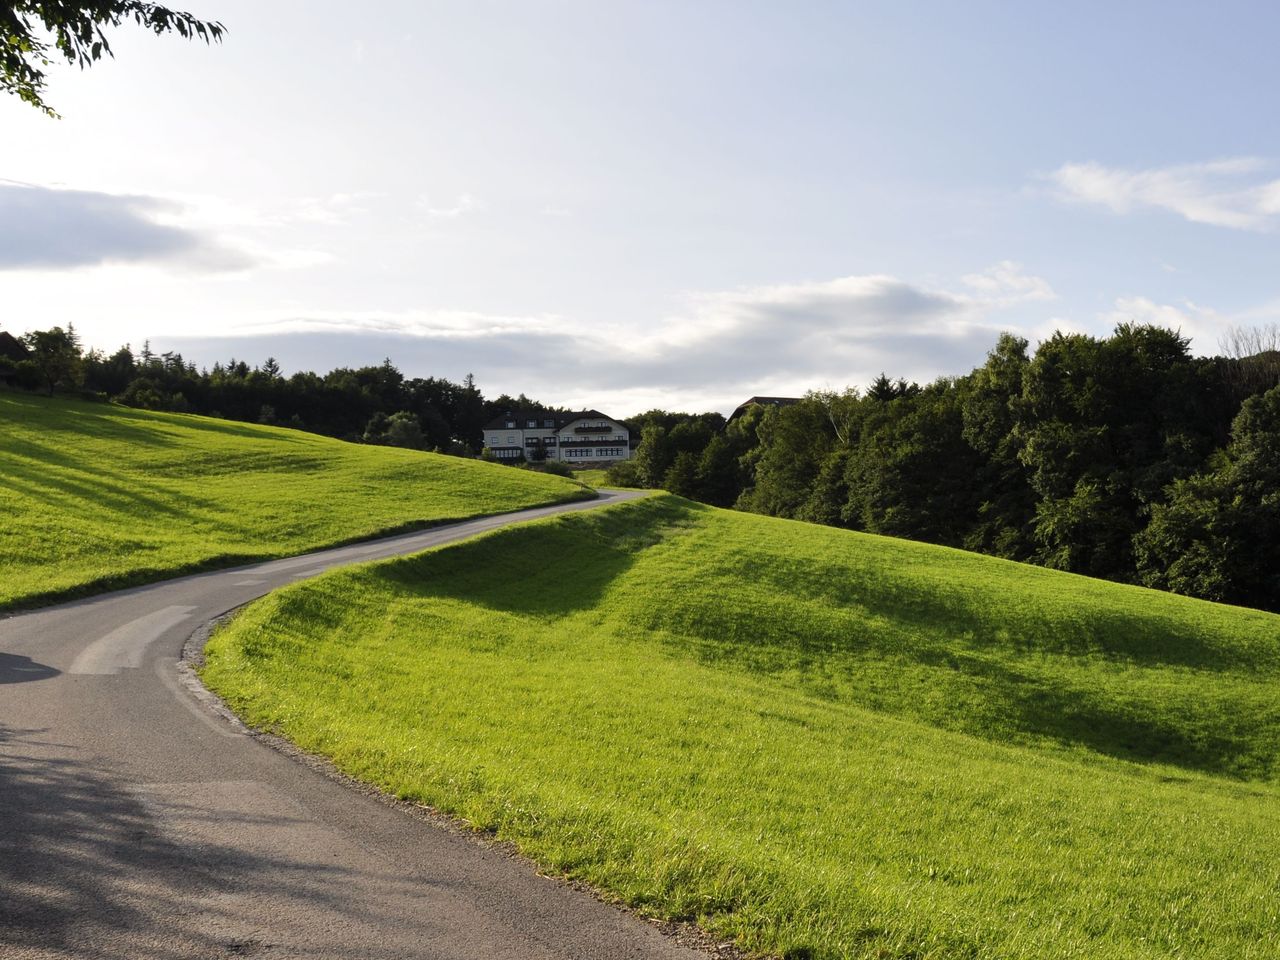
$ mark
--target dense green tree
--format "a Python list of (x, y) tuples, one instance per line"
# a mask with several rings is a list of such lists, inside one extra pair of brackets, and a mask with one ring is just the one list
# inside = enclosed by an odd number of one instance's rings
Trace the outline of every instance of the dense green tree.
[(973, 481), (981, 459), (963, 437), (963, 421), (958, 390), (953, 382), (944, 380), (917, 392), (903, 394), (890, 402), (874, 401), (878, 407), (865, 422), (860, 441), (848, 460), (846, 477), (850, 497), (843, 515), (845, 523), (868, 531), (960, 546), (976, 519), (980, 493)]
[(807, 500), (812, 486), (827, 457), (837, 442), (834, 428), (822, 403), (813, 397), (807, 397), (799, 403), (781, 408), (769, 407), (764, 410), (757, 428), (761, 453), (755, 464), (754, 486), (741, 497), (738, 504), (741, 508), (777, 516), (796, 517)]
[(7, 0), (0, 3), (0, 89), (16, 95), (50, 116), (57, 116), (44, 100), (46, 77), (44, 69), (54, 59), (60, 57), (82, 69), (113, 53), (105, 30), (132, 21), (158, 35), (173, 32), (185, 38), (199, 38), (208, 43), (220, 41), (226, 28), (220, 23), (200, 20), (191, 14), (140, 0), (94, 0), (90, 2), (68, 2), (64, 0)]
[(51, 397), (57, 387), (72, 388), (80, 385), (83, 373), (80, 344), (73, 328), (64, 329), (56, 326), (47, 331), (31, 331), (23, 336), (22, 340), (28, 351), (28, 359), (20, 362), (19, 367), (27, 367), (36, 374)]
[[(1280, 387), (1261, 394), (1247, 392), (1271, 381), (1264, 362), (1241, 375), (1237, 357), (1191, 358), (1184, 337), (1160, 328), (1123, 324), (1107, 339), (1058, 333), (1029, 356), (1026, 340), (1005, 334), (973, 373), (922, 387), (881, 375), (867, 392), (813, 393), (791, 406), (753, 405), (728, 424), (720, 415), (651, 410), (630, 420), (635, 456), (609, 470), (611, 483), (663, 488), (704, 502), (957, 546), (1120, 580), (1134, 580), (1194, 595), (1278, 609), (1280, 449)], [(108, 357), (92, 351), (82, 364), (87, 389), (136, 405), (279, 423), (352, 439), (465, 452), (479, 450), (483, 420), (507, 409), (556, 411), (521, 394), (486, 402), (470, 376), (462, 385), (439, 379), (407, 379), (391, 364), (282, 377), (273, 361), (256, 368), (236, 359), (201, 372), (175, 352), (156, 354), (147, 343), (137, 356), (127, 347)], [(57, 357), (61, 341), (80, 362), (74, 333), (54, 331), (25, 338), (45, 356)], [(50, 389), (34, 359), (19, 363), (31, 389)], [(75, 386), (78, 377), (75, 369), (54, 374), (54, 386)]]
[(168, 408), (172, 395), (166, 392), (152, 379), (145, 377), (141, 377), (131, 380), (125, 390), (116, 397), (119, 402), (129, 406), (142, 409), (163, 410)]
[(1150, 523), (1134, 540), (1141, 580), (1148, 585), (1208, 599), (1280, 610), (1280, 386), (1246, 400), (1233, 425), (1231, 443), (1212, 469), (1173, 485), (1168, 503), (1154, 506)]
[(840, 445), (831, 450), (822, 462), (808, 496), (798, 509), (796, 515), (797, 519), (834, 526), (845, 526), (860, 530), (862, 517), (847, 509), (849, 498), (849, 463), (853, 452), (848, 446)]
[[(407, 435), (402, 442), (459, 454), (474, 455), (481, 448), (485, 409), (484, 399), (473, 378), (461, 384), (437, 378), (407, 380), (389, 360), (373, 367), (335, 369), (324, 375), (302, 370), (285, 379), (278, 362), (271, 357), (257, 368), (234, 358), (202, 371), (175, 352), (155, 353), (147, 341), (136, 355), (127, 345), (109, 356), (95, 349), (82, 359), (84, 389), (129, 405), (161, 410), (185, 410), (252, 422), (269, 422), (361, 442), (371, 418), (378, 412), (388, 417), (400, 411), (415, 419), (423, 440)], [(47, 385), (33, 361), (19, 383), (31, 389), (47, 389)]]
[(916, 383), (909, 384), (904, 379), (900, 378), (896, 381), (892, 381), (882, 372), (867, 389), (867, 397), (873, 400), (881, 402), (888, 402), (898, 398), (911, 396), (919, 392), (920, 388)]
[(965, 538), (964, 547), (1012, 559), (1028, 559), (1033, 551), (1031, 527), (1035, 512), (1036, 496), (1028, 480), (1027, 468), (1019, 457), (1024, 440), (1017, 428), (1017, 407), (1022, 397), (1024, 377), (1030, 362), (1027, 353), (1028, 341), (1004, 332), (982, 366), (958, 384), (962, 416), (962, 436), (979, 456), (971, 482), (980, 496), (975, 518)]
[(669, 442), (666, 429), (658, 423), (651, 423), (643, 428), (640, 441), (633, 452), (636, 474), (641, 486), (649, 488), (660, 488), (674, 459), (674, 453)]
[(84, 357), (84, 384), (87, 390), (111, 396), (116, 396), (124, 393), (137, 375), (135, 359), (131, 349), (126, 345), (109, 356), (97, 350), (91, 351)]
[(698, 473), (699, 457), (689, 450), (682, 450), (677, 453), (662, 480), (662, 488), (672, 493), (693, 499), (700, 494)]
[(642, 486), (636, 463), (634, 459), (618, 461), (610, 465), (606, 472), (606, 478), (609, 485), (617, 487), (635, 488)]
[(714, 435), (713, 431), (702, 419), (689, 419), (676, 424), (667, 431), (667, 446), (673, 457), (686, 452), (696, 456), (701, 454)]
[(1189, 356), (1187, 340), (1174, 332), (1154, 326), (1123, 324), (1107, 339), (1059, 333), (1041, 346), (1025, 372), (1016, 428), (1023, 442), (1019, 454), (1038, 499), (1032, 532), (1036, 542), (1035, 559), (1048, 566), (1114, 579), (1134, 578), (1132, 541), (1152, 504), (1162, 500), (1166, 486), (1192, 473), (1212, 449), (1212, 427), (1199, 402), (1196, 365)]
[(398, 411), (389, 415), (379, 412), (372, 416), (364, 432), (362, 439), (367, 443), (416, 449), (425, 449), (426, 439), (417, 417), (408, 411)]
[(694, 497), (703, 502), (722, 507), (732, 506), (742, 490), (737, 457), (729, 439), (721, 433), (711, 438), (700, 454), (697, 463)]

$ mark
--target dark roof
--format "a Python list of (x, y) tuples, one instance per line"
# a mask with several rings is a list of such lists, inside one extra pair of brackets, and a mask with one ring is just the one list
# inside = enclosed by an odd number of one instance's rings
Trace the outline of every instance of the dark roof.
[(485, 430), (498, 430), (507, 429), (506, 424), (507, 420), (515, 420), (517, 429), (523, 429), (526, 422), (531, 419), (537, 420), (540, 428), (545, 420), (554, 420), (556, 430), (560, 429), (572, 422), (581, 419), (606, 419), (621, 423), (613, 418), (596, 410), (591, 410), (564, 412), (550, 412), (526, 410), (506, 411), (484, 425)]
[(20, 361), (26, 359), (28, 355), (28, 350), (22, 343), (6, 331), (0, 331), (0, 358), (8, 359), (14, 361)]
[(781, 407), (793, 405), (800, 402), (801, 398), (768, 396), (753, 396), (738, 406), (729, 417), (729, 422), (744, 414), (750, 406), (759, 405)]

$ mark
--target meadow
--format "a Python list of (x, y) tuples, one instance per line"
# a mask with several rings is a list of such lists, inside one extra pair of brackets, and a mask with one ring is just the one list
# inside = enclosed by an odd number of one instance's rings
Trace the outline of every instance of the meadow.
[(607, 474), (607, 470), (600, 468), (591, 468), (589, 469), (580, 469), (574, 471), (574, 479), (593, 487), (608, 486)]
[(753, 952), (792, 958), (1026, 958), (1270, 958), (1280, 955), (1280, 617), (921, 544), (720, 510), (664, 495), (514, 528), (415, 556), (334, 572), (264, 597), (213, 637), (203, 678), (252, 724), (281, 734), (399, 797), (443, 810), (515, 844), (547, 870), (579, 880), (652, 916), (691, 920)]
[(294, 430), (15, 393), (0, 393), (0, 600), (0, 610), (172, 576), (179, 573), (287, 555), (362, 538), (485, 514), (580, 498), (587, 494), (579, 485), (561, 479), (468, 460), (394, 448), (357, 445)]

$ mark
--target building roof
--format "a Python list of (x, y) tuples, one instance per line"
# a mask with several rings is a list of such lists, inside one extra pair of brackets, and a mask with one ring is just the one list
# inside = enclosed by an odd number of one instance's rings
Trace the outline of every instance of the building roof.
[(28, 355), (28, 350), (22, 343), (6, 331), (0, 331), (0, 358), (8, 359), (14, 361), (20, 361), (26, 359)]
[(551, 412), (528, 410), (512, 410), (502, 414), (485, 424), (484, 430), (500, 430), (507, 429), (506, 422), (514, 419), (517, 429), (524, 429), (528, 420), (536, 420), (539, 424), (538, 429), (546, 429), (541, 425), (548, 420), (553, 420), (557, 430), (579, 419), (602, 419), (622, 423), (596, 410), (591, 410), (564, 412)]
[(729, 417), (730, 422), (744, 414), (749, 407), (757, 405), (780, 407), (790, 406), (800, 402), (800, 398), (768, 396), (753, 396), (738, 406)]

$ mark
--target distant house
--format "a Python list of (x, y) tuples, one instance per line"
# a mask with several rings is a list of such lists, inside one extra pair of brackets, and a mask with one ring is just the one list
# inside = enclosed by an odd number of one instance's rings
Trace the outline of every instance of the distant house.
[(760, 396), (754, 396), (745, 401), (737, 407), (729, 417), (728, 422), (732, 422), (744, 414), (751, 406), (764, 406), (783, 407), (793, 405), (800, 402), (800, 398)]
[(12, 385), (16, 379), (14, 365), (28, 357), (28, 350), (21, 342), (6, 331), (0, 331), (0, 384)]
[(630, 431), (626, 425), (595, 410), (565, 413), (550, 413), (531, 411), (509, 411), (489, 422), (483, 429), (484, 444), (498, 460), (556, 460), (568, 463), (594, 466), (629, 459), (631, 455)]

